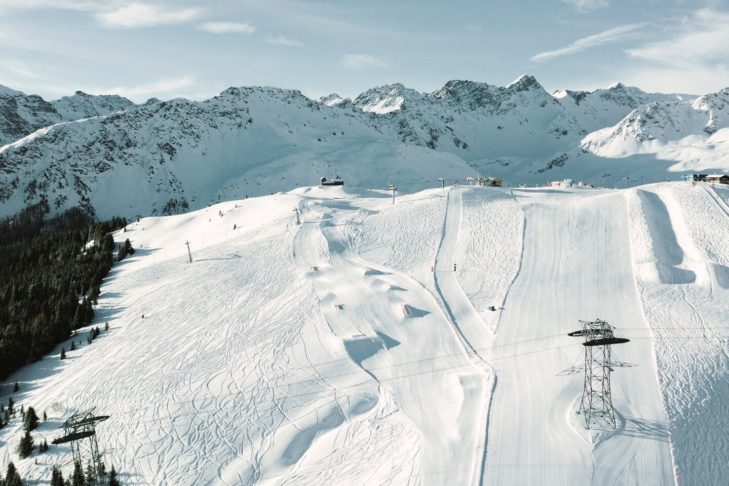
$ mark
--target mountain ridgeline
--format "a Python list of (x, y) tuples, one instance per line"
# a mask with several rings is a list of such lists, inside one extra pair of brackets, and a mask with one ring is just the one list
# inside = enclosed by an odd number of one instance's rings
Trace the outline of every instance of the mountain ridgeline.
[(392, 182), (405, 191), (435, 185), (440, 176), (451, 182), (478, 175), (504, 177), (510, 184), (535, 184), (568, 177), (610, 187), (628, 179), (647, 182), (679, 177), (684, 172), (728, 169), (724, 140), (729, 126), (729, 89), (703, 96), (649, 93), (619, 84), (590, 92), (562, 90), (549, 94), (533, 76), (522, 76), (506, 87), (471, 81), (452, 80), (431, 93), (421, 93), (396, 83), (367, 90), (352, 100), (333, 94), (314, 101), (297, 91), (265, 87), (230, 88), (207, 101), (155, 100), (139, 105), (117, 96), (92, 96), (81, 93), (52, 102), (5, 88), (0, 89), (0, 160), (0, 216), (13, 214), (30, 205), (46, 199), (53, 215), (74, 206), (98, 217), (168, 214), (202, 207), (221, 200), (272, 193), (316, 184), (320, 177), (342, 176), (346, 185), (362, 189), (383, 188)]

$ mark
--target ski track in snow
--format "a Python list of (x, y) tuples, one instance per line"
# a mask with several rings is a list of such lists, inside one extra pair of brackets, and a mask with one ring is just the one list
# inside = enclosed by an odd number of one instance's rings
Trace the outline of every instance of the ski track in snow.
[[(632, 238), (636, 243), (636, 267), (638, 288), (644, 303), (646, 317), (651, 326), (655, 344), (658, 374), (665, 406), (670, 423), (671, 441), (677, 485), (723, 484), (729, 476), (729, 436), (727, 427), (729, 386), (729, 335), (726, 318), (729, 307), (729, 283), (726, 270), (729, 266), (729, 221), (724, 204), (712, 189), (701, 185), (660, 185), (637, 191), (629, 200)], [(649, 224), (656, 206), (663, 209), (665, 219), (673, 229), (673, 238), (651, 231)], [(672, 272), (660, 271), (660, 265), (669, 260), (675, 267)], [(664, 249), (667, 241), (674, 246), (669, 250)], [(661, 257), (668, 252), (672, 257)]]
[(627, 329), (647, 332), (631, 269), (625, 203), (619, 194), (571, 193), (543, 192), (535, 190), (515, 193), (525, 212), (524, 247), (520, 272), (510, 290), (502, 311), (495, 343), (486, 357), (496, 369), (497, 379), (489, 421), (489, 443), (484, 484), (670, 484), (673, 480), (667, 428), (656, 381), (651, 343), (638, 341), (616, 349), (618, 357), (640, 365), (627, 371), (619, 369), (613, 375), (613, 402), (620, 415), (620, 427), (614, 432), (585, 432), (574, 413), (582, 390), (582, 375), (560, 376), (561, 371), (581, 360), (582, 344), (566, 334), (579, 327), (579, 319), (603, 318), (617, 326), (618, 335), (633, 336)]
[[(484, 439), (470, 429), (475, 417), (483, 415), (485, 386), (483, 374), (472, 365), (452, 333), (436, 301), (424, 286), (397, 271), (363, 260), (351, 250), (351, 241), (340, 229), (348, 211), (353, 214), (349, 226), (363, 214), (342, 201), (327, 204), (311, 203), (303, 208), (304, 220), (295, 249), (305, 267), (315, 268), (314, 285), (325, 309), (326, 319), (331, 332), (349, 346), (351, 358), (361, 366), (378, 386), (381, 401), (391, 404), (388, 413), (402, 416), (423, 436), (416, 445), (421, 470), (407, 478), (407, 482), (441, 484), (447, 479), (466, 484), (474, 474), (471, 463)], [(329, 251), (310, 251), (325, 244)]]
[[(59, 424), (73, 412), (93, 407), (112, 418), (98, 426), (100, 445), (128, 485), (341, 484), (721, 484), (728, 475), (729, 343), (725, 316), (729, 315), (729, 214), (726, 191), (701, 185), (661, 184), (623, 191), (504, 190), (476, 188), (436, 189), (399, 197), (393, 206), (385, 194), (357, 198), (340, 189), (303, 188), (290, 193), (219, 204), (190, 214), (132, 222), (116, 239), (130, 238), (138, 253), (116, 266), (102, 287), (95, 326), (108, 321), (112, 330), (58, 360), (59, 351), (8, 378), (22, 385), (15, 402), (47, 412), (50, 420), (34, 432), (35, 441), (57, 437)], [(616, 369), (611, 379), (619, 429), (586, 431), (576, 410), (582, 390), (582, 375), (560, 373), (583, 360), (581, 342), (565, 334), (579, 326), (578, 319), (608, 319), (630, 343), (615, 347), (616, 358), (637, 366)], [(12, 458), (27, 482), (47, 479), (55, 462), (70, 474), (69, 449), (61, 445), (34, 459), (19, 460), (15, 451), (22, 427), (17, 418), (0, 431), (0, 469)], [(303, 223), (295, 226), (292, 208), (299, 209)], [(190, 241), (194, 262), (187, 263), (186, 239)], [(0, 387), (0, 400), (7, 401), (8, 385)], [(75, 341), (86, 341), (84, 329)]]

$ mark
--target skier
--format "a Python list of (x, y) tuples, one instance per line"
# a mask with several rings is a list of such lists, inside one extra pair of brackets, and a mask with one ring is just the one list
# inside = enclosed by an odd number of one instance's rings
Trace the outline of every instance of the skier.
[(453, 271), (456, 272), (456, 263), (454, 263), (453, 266)]

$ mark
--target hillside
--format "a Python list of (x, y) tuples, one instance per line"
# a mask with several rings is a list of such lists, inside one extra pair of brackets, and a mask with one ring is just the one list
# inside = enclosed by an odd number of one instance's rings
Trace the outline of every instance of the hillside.
[(533, 76), (522, 76), (505, 87), (454, 79), (432, 93), (422, 93), (397, 84), (373, 88), (350, 100), (334, 94), (315, 102), (296, 91), (262, 87), (230, 88), (208, 101), (154, 100), (135, 107), (121, 97), (88, 96), (82, 93), (50, 103), (20, 94), (0, 96), (7, 103), (28, 106), (4, 111), (15, 136), (40, 126), (44, 128), (0, 148), (0, 215), (11, 215), (28, 205), (46, 198), (55, 212), (78, 205), (99, 217), (173, 214), (230, 199), (269, 194), (314, 184), (322, 177), (340, 176), (360, 193), (394, 184), (407, 193), (438, 185), (437, 178), (463, 182), (469, 176), (501, 176), (511, 185), (538, 184), (568, 178), (606, 187), (623, 186), (627, 180), (642, 183), (676, 179), (694, 171), (723, 171), (729, 169), (723, 131), (727, 117), (726, 90), (703, 96), (653, 94), (619, 84), (592, 92), (560, 91), (550, 95)]
[[(98, 426), (100, 444), (127, 484), (552, 484), (720, 484), (726, 476), (729, 350), (725, 321), (729, 315), (728, 190), (716, 187), (669, 182), (622, 190), (477, 189), (461, 188), (432, 189), (398, 198), (394, 206), (385, 191), (359, 196), (341, 188), (302, 188), (286, 193), (225, 202), (183, 215), (143, 218), (115, 236), (130, 239), (138, 252), (114, 268), (102, 287), (95, 325), (110, 324), (110, 331), (59, 361), (57, 353), (9, 377), (21, 385), (15, 402), (49, 414), (34, 436), (51, 439), (69, 414), (93, 407), (112, 418)], [(614, 351), (627, 366), (613, 372), (613, 399), (618, 416), (618, 428), (585, 430), (576, 411), (582, 391), (582, 371), (567, 373), (581, 363), (584, 347), (565, 333), (599, 316), (631, 340)], [(49, 478), (50, 464), (69, 460), (68, 446), (53, 446), (48, 454), (19, 461), (14, 449), (21, 430), (17, 419), (0, 431), (0, 469), (12, 458), (26, 480)], [(7, 401), (11, 386), (0, 387), (0, 401)], [(304, 222), (296, 226), (294, 207)], [(186, 240), (194, 261), (188, 264)]]
[(133, 107), (134, 103), (127, 99), (116, 95), (108, 95), (96, 96), (77, 91), (74, 95), (63, 97), (57, 100), (48, 102), (39, 96), (26, 94), (0, 85), (0, 147), (29, 135), (39, 129), (64, 121), (71, 121), (96, 116), (105, 115)]

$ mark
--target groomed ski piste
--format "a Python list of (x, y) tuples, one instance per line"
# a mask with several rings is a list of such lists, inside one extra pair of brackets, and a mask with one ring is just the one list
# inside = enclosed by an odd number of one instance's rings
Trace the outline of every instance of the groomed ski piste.
[[(60, 424), (73, 413), (93, 408), (111, 418), (96, 427), (107, 466), (113, 463), (127, 485), (348, 484), (599, 485), (720, 485), (729, 477), (729, 190), (702, 184), (664, 183), (628, 189), (550, 189), (439, 188), (391, 198), (385, 191), (348, 192), (346, 188), (305, 188), (269, 196), (226, 202), (184, 215), (141, 219), (114, 235), (118, 242), (129, 238), (137, 252), (115, 266), (103, 285), (94, 325), (111, 327), (90, 345), (84, 344), (60, 361), (57, 353), (12, 375), (0, 390), (3, 403), (17, 380), (16, 403), (49, 414), (34, 435), (35, 441), (61, 436)], [(595, 317), (604, 319), (631, 341), (614, 349), (622, 364), (611, 373), (617, 428), (587, 428), (577, 411), (582, 391), (583, 345), (566, 334)], [(52, 464), (62, 464), (66, 476), (72, 469), (69, 445), (51, 446), (49, 452), (20, 460), (15, 452), (23, 429), (18, 417), (0, 432), (0, 468), (13, 460), (25, 480), (47, 482)], [(193, 262), (189, 264), (186, 241), (190, 244)]]

